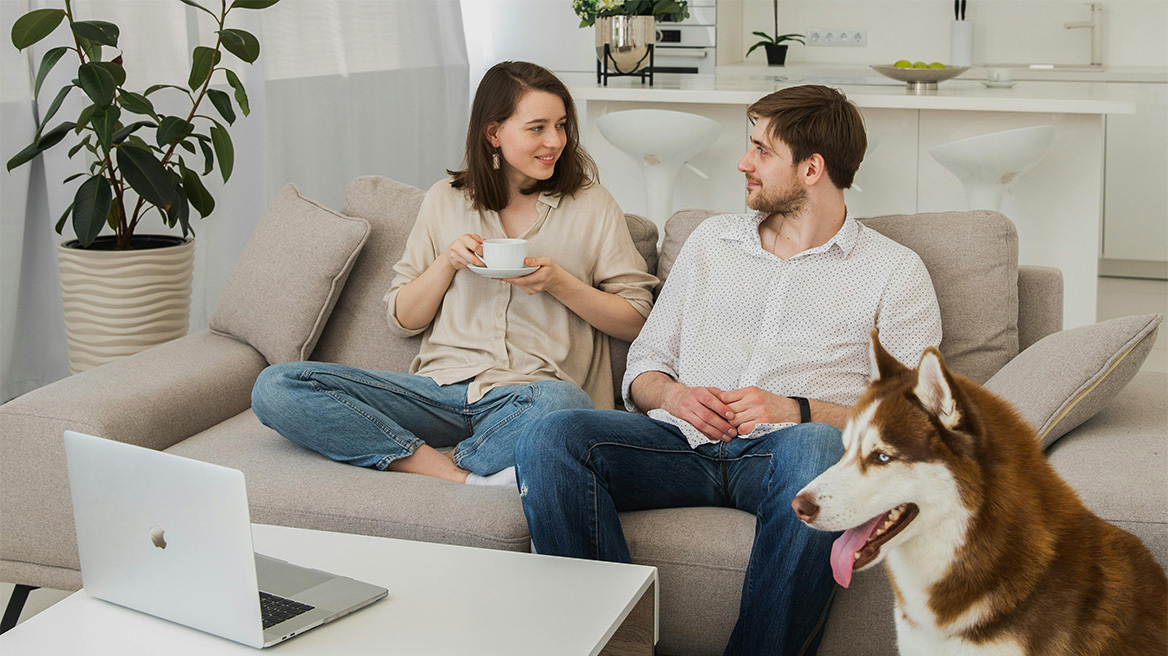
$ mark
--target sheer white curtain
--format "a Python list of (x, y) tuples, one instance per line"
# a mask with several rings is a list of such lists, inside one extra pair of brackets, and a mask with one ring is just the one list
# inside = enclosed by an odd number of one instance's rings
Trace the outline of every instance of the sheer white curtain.
[[(203, 329), (223, 286), (267, 204), (285, 183), (295, 183), (304, 195), (339, 211), (347, 182), (360, 175), (379, 174), (425, 188), (460, 164), (469, 109), (467, 55), (459, 0), (285, 0), (264, 11), (235, 10), (228, 24), (255, 33), (261, 44), (261, 57), (251, 66), (225, 56), (248, 90), (252, 115), (239, 118), (229, 130), (235, 147), (235, 170), (226, 186), (217, 172), (203, 179), (216, 200), (216, 210), (207, 220), (194, 219), (196, 259), (190, 330)], [(68, 161), (65, 147), (59, 147), (10, 174), (0, 171), (0, 402), (68, 375), (55, 243), (73, 237), (69, 225), (59, 237), (52, 227), (71, 201), (76, 182), (62, 186), (61, 180), (84, 167), (81, 157)], [(140, 91), (159, 81), (183, 86), (189, 72), (191, 48), (212, 42), (214, 25), (209, 16), (176, 0), (73, 0), (75, 18), (113, 21), (120, 27), (127, 88)], [(14, 50), (8, 37), (15, 20), (29, 9), (63, 6), (61, 0), (0, 0), (0, 163), (31, 142), (38, 110), (33, 100), (29, 57)], [(40, 90), (40, 112), (77, 71), (66, 55)], [(76, 89), (50, 123), (74, 119), (85, 101)], [(165, 111), (179, 111), (181, 94), (164, 90), (150, 96)], [(33, 67), (47, 49), (64, 43), (65, 28), (33, 47)], [(140, 232), (166, 232), (160, 221), (147, 217)], [(197, 0), (215, 9), (221, 0)]]

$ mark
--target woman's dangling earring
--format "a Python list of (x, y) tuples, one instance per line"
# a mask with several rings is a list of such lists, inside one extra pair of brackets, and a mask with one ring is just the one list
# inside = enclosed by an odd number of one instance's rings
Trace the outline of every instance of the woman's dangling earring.
[(498, 170), (500, 169), (500, 161), (499, 156), (497, 152), (492, 153), (492, 163), (493, 169)]

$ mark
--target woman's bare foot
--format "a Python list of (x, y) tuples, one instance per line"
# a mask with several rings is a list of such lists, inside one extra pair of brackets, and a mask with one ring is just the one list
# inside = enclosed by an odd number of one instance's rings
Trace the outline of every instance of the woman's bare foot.
[(389, 470), (397, 472), (419, 474), (460, 483), (464, 483), (469, 472), (454, 465), (452, 456), (441, 452), (427, 445), (422, 445), (410, 456), (392, 461), (389, 465)]

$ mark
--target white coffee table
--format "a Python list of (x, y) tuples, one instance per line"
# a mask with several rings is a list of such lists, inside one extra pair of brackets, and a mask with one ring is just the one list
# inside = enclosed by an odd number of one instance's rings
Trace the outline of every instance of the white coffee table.
[[(657, 572), (655, 568), (255, 524), (253, 531), (256, 552), (385, 586), (390, 596), (360, 611), (291, 639), (275, 648), (280, 655), (307, 654), (495, 655), (652, 654), (657, 640)], [(8, 654), (208, 655), (257, 654), (255, 649), (89, 597), (83, 589), (0, 636), (0, 652)]]

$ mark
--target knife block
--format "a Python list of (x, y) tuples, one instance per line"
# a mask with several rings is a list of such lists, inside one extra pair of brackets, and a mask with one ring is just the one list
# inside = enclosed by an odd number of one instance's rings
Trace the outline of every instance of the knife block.
[(972, 66), (973, 28), (972, 22), (967, 20), (953, 20), (950, 26), (950, 57), (947, 63), (950, 66)]

